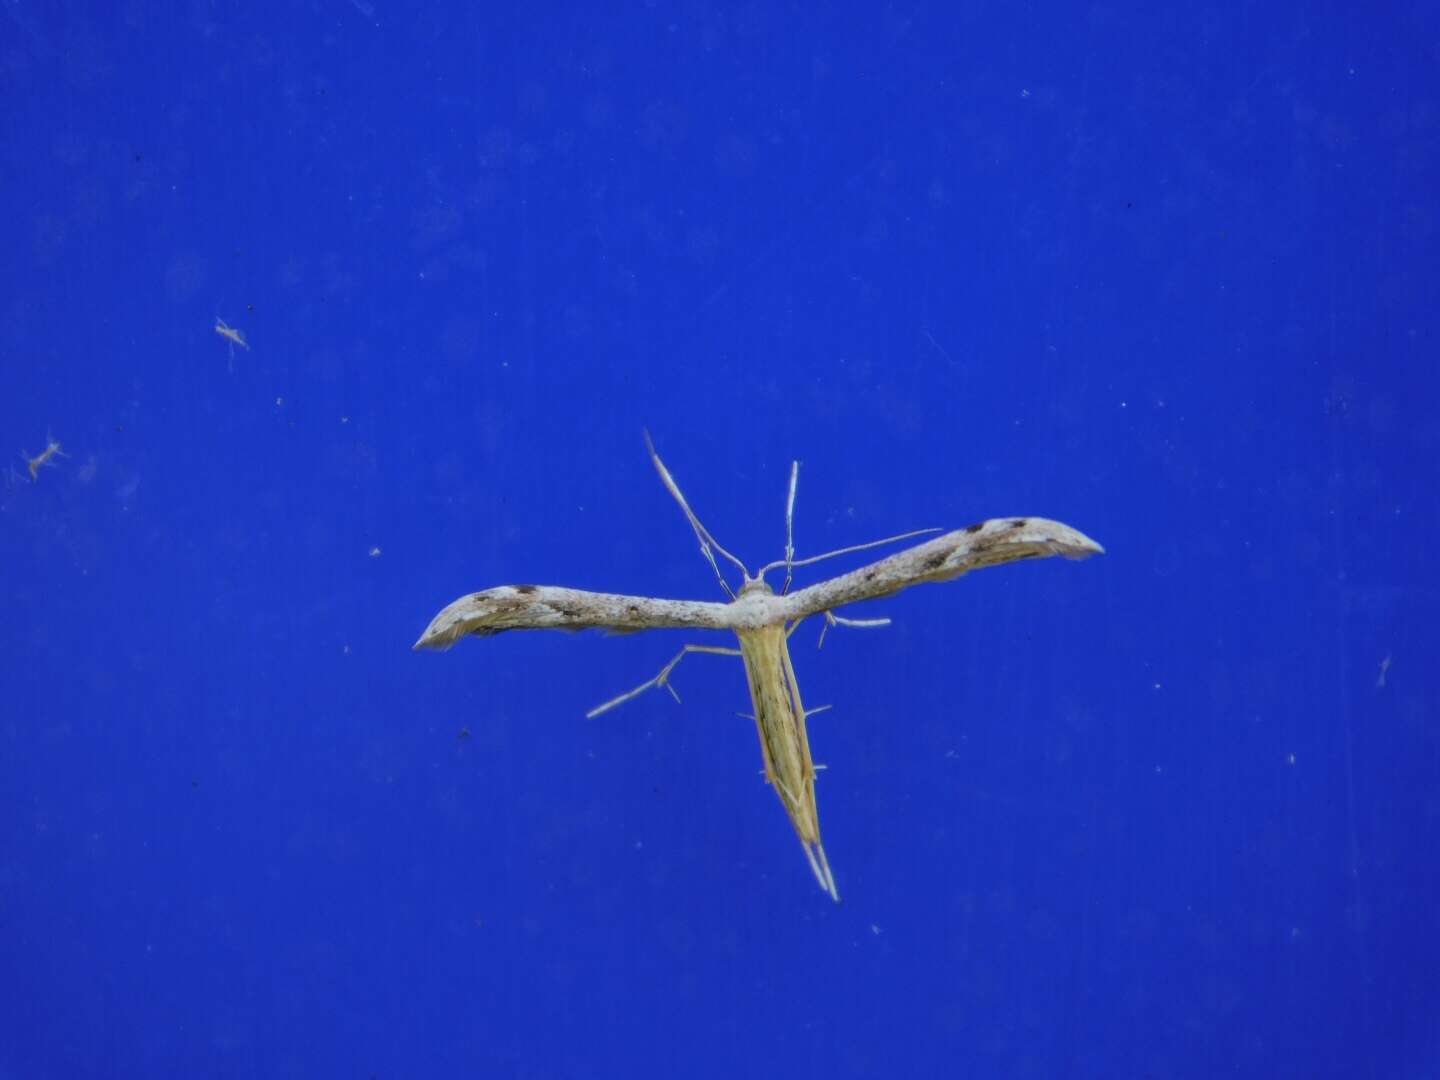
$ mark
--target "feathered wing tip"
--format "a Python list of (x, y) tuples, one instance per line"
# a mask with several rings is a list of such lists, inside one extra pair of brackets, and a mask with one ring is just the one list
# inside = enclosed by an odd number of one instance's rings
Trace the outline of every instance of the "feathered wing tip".
[(466, 626), (466, 615), (473, 614), (474, 604), (472, 597), (466, 597), (447, 606), (434, 617), (412, 647), (413, 651), (422, 649), (446, 651), (455, 645), (462, 637), (471, 632)]
[(1016, 517), (991, 519), (940, 538), (940, 542), (953, 539), (951, 555), (947, 561), (948, 567), (972, 569), (1035, 557), (1060, 556), (1074, 561), (1106, 552), (1103, 546), (1078, 530), (1058, 521), (1035, 517)]
[[(1039, 518), (1030, 520), (1038, 535), (1035, 540), (1046, 545), (1052, 552), (1068, 559), (1083, 559), (1096, 554), (1105, 554), (1105, 548), (1099, 543), (1078, 530), (1059, 522)], [(1021, 535), (1020, 540), (1030, 539)]]
[(516, 629), (539, 628), (573, 629), (585, 624), (584, 612), (576, 609), (579, 605), (564, 606), (558, 601), (585, 595), (568, 590), (528, 585), (496, 587), (466, 595), (449, 604), (434, 617), (413, 648), (445, 651), (467, 636), (486, 637)]

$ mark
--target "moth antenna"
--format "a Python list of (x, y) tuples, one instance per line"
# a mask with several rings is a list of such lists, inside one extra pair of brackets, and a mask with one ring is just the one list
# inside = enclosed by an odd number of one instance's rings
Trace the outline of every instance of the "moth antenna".
[(782, 596), (787, 593), (793, 577), (794, 555), (793, 532), (793, 524), (794, 508), (798, 483), (798, 471), (799, 463), (797, 459), (792, 463), (786, 509), (786, 535), (785, 558), (786, 577), (781, 592)]
[(716, 550), (738, 567), (746, 580), (751, 578), (749, 571), (739, 559), (729, 552), (709, 533), (689, 506), (673, 477), (657, 453), (648, 430), (644, 430), (644, 437), (650, 457), (664, 485), (680, 506), (700, 543), (701, 552), (710, 564), (723, 590), (733, 601), (735, 594), (719, 570), (714, 554)]

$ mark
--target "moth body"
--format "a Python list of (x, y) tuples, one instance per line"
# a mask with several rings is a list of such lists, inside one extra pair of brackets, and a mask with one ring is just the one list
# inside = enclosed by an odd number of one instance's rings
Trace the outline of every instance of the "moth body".
[[(589, 719), (662, 685), (678, 698), (669, 680), (675, 667), (690, 652), (740, 656), (743, 661), (767, 782), (774, 788), (796, 832), (817, 883), (836, 902), (839, 894), (822, 844), (815, 795), (815, 769), (808, 741), (806, 715), (788, 648), (788, 636), (804, 619), (820, 614), (828, 626), (871, 627), (889, 624), (886, 618), (856, 619), (835, 615), (836, 608), (893, 595), (916, 584), (954, 580), (974, 570), (1022, 560), (1059, 556), (1074, 560), (1104, 552), (1098, 543), (1066, 524), (1038, 517), (995, 518), (941, 535), (834, 578), (789, 593), (792, 570), (825, 559), (940, 530), (920, 530), (803, 559), (794, 558), (793, 515), (799, 463), (792, 465), (787, 503), (785, 558), (751, 573), (741, 561), (724, 549), (700, 522), (646, 436), (651, 459), (665, 487), (680, 506), (730, 602), (688, 601), (592, 592), (556, 586), (504, 585), (465, 595), (438, 612), (414, 646), (418, 649), (446, 649), (465, 636), (486, 637), (517, 629), (602, 629), (622, 633), (665, 627), (731, 631), (738, 637), (739, 649), (689, 643), (650, 680), (589, 710)], [(737, 594), (730, 588), (715, 559), (716, 552), (739, 568), (743, 579)], [(764, 574), (785, 569), (785, 585), (778, 596), (766, 582)], [(228, 338), (232, 329), (219, 322), (216, 329)]]

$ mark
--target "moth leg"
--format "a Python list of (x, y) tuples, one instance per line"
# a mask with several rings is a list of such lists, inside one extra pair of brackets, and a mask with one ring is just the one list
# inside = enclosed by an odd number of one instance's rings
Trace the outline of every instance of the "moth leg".
[(650, 688), (662, 686), (668, 689), (678, 703), (681, 699), (669, 681), (670, 675), (681, 660), (690, 653), (706, 653), (718, 655), (735, 656), (742, 656), (740, 649), (715, 646), (687, 645), (651, 679), (633, 689), (618, 696), (588, 711), (585, 715), (587, 719), (593, 718), (638, 696)]
[(871, 619), (854, 619), (838, 616), (828, 610), (823, 613), (826, 625), (822, 628), (816, 648), (822, 647), (826, 632), (833, 626), (845, 626), (855, 628), (876, 628), (890, 625), (891, 621), (888, 617)]

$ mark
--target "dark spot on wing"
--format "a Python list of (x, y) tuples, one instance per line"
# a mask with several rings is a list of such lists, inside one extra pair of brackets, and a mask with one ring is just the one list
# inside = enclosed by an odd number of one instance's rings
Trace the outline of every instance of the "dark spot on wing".
[(536, 586), (528, 584), (521, 584), (513, 587), (517, 593), (528, 595), (537, 592), (538, 588)]
[(1021, 518), (1017, 518), (1010, 522), (1008, 527), (1013, 530), (1025, 527), (1028, 524), (1027, 519)]
[(948, 551), (939, 551), (932, 554), (925, 559), (923, 565), (926, 570), (932, 570), (937, 569), (946, 562), (950, 554)]
[(966, 527), (963, 531), (969, 534), (973, 534), (978, 532), (984, 527), (984, 522), (978, 522)]

